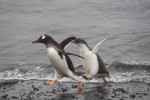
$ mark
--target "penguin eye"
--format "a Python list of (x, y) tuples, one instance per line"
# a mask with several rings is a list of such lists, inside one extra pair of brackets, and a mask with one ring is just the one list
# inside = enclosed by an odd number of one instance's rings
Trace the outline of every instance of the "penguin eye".
[(45, 36), (42, 36), (42, 39), (45, 39)]

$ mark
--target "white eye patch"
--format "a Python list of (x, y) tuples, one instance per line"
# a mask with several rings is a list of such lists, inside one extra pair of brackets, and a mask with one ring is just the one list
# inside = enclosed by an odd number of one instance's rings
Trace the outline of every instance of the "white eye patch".
[(45, 39), (45, 36), (42, 36), (42, 39)]

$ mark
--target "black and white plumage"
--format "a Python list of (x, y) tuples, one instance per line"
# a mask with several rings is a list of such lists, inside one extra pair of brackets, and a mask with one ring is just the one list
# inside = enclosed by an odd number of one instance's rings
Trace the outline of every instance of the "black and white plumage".
[(74, 72), (74, 67), (71, 60), (68, 55), (72, 55), (79, 56), (71, 53), (69, 53), (64, 51), (64, 50), (59, 43), (58, 43), (51, 37), (47, 35), (42, 35), (44, 36), (38, 37), (40, 38), (32, 42), (33, 44), (36, 43), (42, 43), (46, 45), (48, 57), (49, 57), (49, 61), (51, 62), (55, 69), (55, 71), (54, 80), (50, 82), (46, 81), (45, 84), (50, 85), (54, 84), (60, 79), (64, 77), (69, 77), (78, 82), (78, 84), (77, 84), (79, 89), (81, 90), (82, 88), (82, 83), (74, 73), (75, 71)]
[(87, 75), (83, 75), (84, 78), (89, 80), (93, 78), (93, 77), (97, 75), (103, 78), (106, 83), (108, 81), (104, 78), (107, 77), (109, 77), (109, 73), (106, 68), (103, 61), (100, 56), (99, 56), (97, 52), (100, 46), (100, 44), (105, 40), (100, 41), (94, 48), (93, 50), (89, 47), (86, 41), (80, 38), (72, 37), (70, 37), (66, 39), (67, 41), (63, 43), (66, 43), (66, 45), (70, 42), (72, 42), (78, 45), (80, 49), (80, 56), (84, 57), (84, 59), (82, 59), (82, 62), (84, 67), (88, 73)]

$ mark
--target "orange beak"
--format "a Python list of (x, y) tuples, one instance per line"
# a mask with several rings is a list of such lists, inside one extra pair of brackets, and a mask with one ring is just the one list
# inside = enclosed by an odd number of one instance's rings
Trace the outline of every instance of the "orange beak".
[(32, 42), (32, 44), (39, 43), (41, 42), (38, 40), (36, 40)]

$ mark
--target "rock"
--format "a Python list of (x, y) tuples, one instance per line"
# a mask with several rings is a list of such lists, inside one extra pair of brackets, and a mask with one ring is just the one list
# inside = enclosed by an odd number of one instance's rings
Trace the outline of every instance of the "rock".
[(131, 99), (135, 99), (136, 96), (134, 94), (130, 94)]
[(9, 94), (6, 94), (2, 96), (2, 98), (7, 99), (8, 95)]
[(18, 99), (18, 97), (14, 96), (11, 97), (14, 99)]

